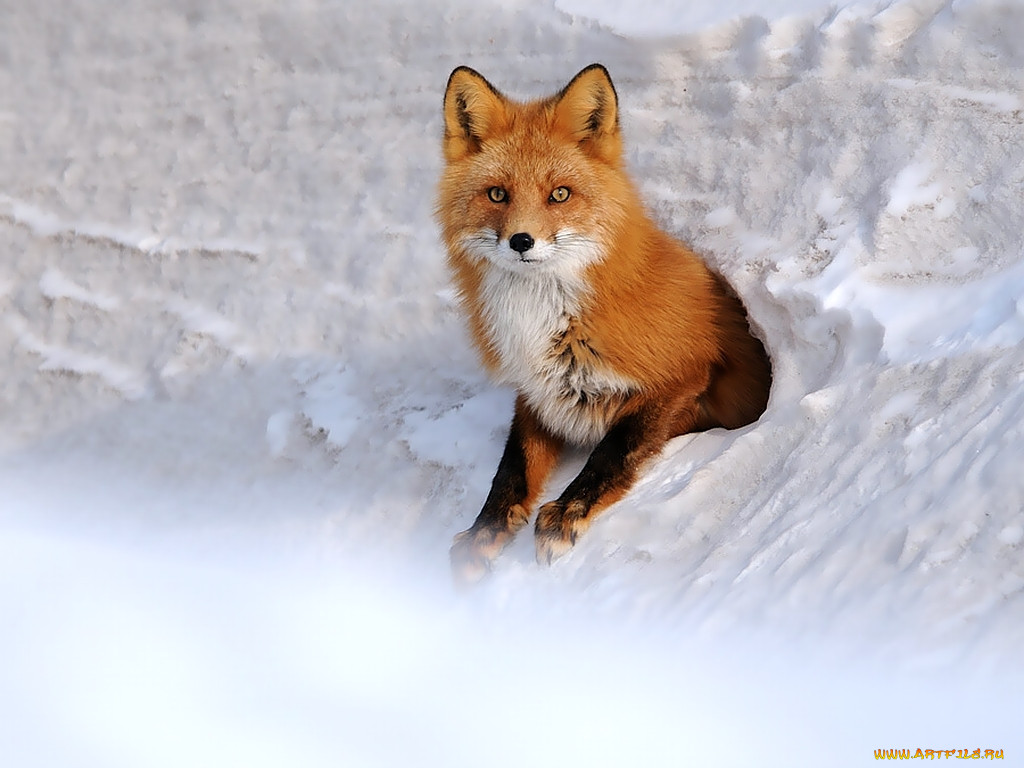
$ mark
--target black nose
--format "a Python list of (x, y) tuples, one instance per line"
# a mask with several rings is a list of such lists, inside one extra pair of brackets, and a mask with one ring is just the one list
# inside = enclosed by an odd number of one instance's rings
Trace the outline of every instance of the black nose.
[(534, 240), (530, 234), (526, 233), (516, 233), (511, 236), (509, 240), (509, 245), (511, 249), (521, 254), (531, 249), (534, 244)]

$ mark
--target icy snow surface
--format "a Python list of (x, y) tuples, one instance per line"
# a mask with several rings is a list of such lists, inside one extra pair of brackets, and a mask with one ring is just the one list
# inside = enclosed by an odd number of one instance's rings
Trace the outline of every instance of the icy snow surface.
[[(1024, 765), (1024, 663), (1024, 4), (1004, 0), (905, 0), (870, 4), (654, 3), (625, 26), (610, 1), (579, 13), (578, 3), (244, 1), (0, 2), (0, 748), (4, 767), (550, 765), (865, 766), (881, 747), (1005, 749), (1005, 765)], [(448, 579), (447, 544), (478, 512), (502, 447), (513, 395), (486, 382), (459, 323), (431, 211), (439, 167), (440, 97), (450, 69), (469, 63), (515, 96), (549, 94), (592, 60), (605, 63), (618, 86), (630, 163), (659, 222), (697, 248), (738, 287), (774, 359), (776, 378), (768, 411), (756, 426), (676, 439), (629, 497), (601, 518), (571, 554), (548, 570), (533, 563), (530, 536), (520, 536), (478, 591), (456, 596)], [(580, 464), (574, 456), (550, 493)]]

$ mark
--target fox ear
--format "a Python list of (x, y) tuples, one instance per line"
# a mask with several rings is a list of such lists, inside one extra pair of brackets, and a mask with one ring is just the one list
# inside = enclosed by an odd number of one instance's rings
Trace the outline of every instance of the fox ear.
[(445, 124), (444, 151), (446, 159), (450, 161), (479, 151), (481, 143), (496, 132), (504, 122), (506, 101), (503, 95), (478, 73), (469, 67), (460, 66), (450, 74), (445, 94), (443, 111)]
[(557, 124), (583, 146), (610, 162), (618, 162), (621, 158), (622, 149), (619, 129), (617, 95), (607, 70), (601, 64), (593, 64), (580, 71), (555, 98), (555, 119)]

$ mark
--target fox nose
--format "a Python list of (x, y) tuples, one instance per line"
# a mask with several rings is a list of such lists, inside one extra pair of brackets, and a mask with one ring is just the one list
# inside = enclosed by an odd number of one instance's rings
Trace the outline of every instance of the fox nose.
[(534, 240), (530, 234), (522, 232), (511, 235), (509, 239), (509, 245), (511, 249), (521, 254), (531, 249), (534, 244)]

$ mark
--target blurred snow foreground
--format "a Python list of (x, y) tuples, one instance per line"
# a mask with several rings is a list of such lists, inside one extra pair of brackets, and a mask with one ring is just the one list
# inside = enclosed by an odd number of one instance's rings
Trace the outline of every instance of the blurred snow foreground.
[[(0, 2), (0, 745), (4, 766), (867, 765), (879, 748), (1004, 749), (1006, 764), (1024, 764), (1020, 717), (1024, 628), (1024, 7), (1020, 2), (907, 0), (836, 8), (813, 3), (655, 4), (624, 19), (608, 4), (580, 17), (578, 3), (300, 2), (60, 3)], [(520, 536), (479, 591), (458, 597), (448, 585), (447, 544), (478, 512), (502, 446), (513, 395), (484, 380), (458, 320), (431, 211), (439, 165), (440, 97), (450, 69), (468, 63), (513, 96), (550, 94), (592, 60), (607, 65), (619, 90), (630, 163), (659, 222), (697, 248), (737, 287), (773, 357), (776, 378), (769, 410), (756, 426), (676, 439), (636, 489), (550, 570), (533, 564), (530, 536)], [(555, 484), (565, 483), (583, 459), (572, 457)]]

